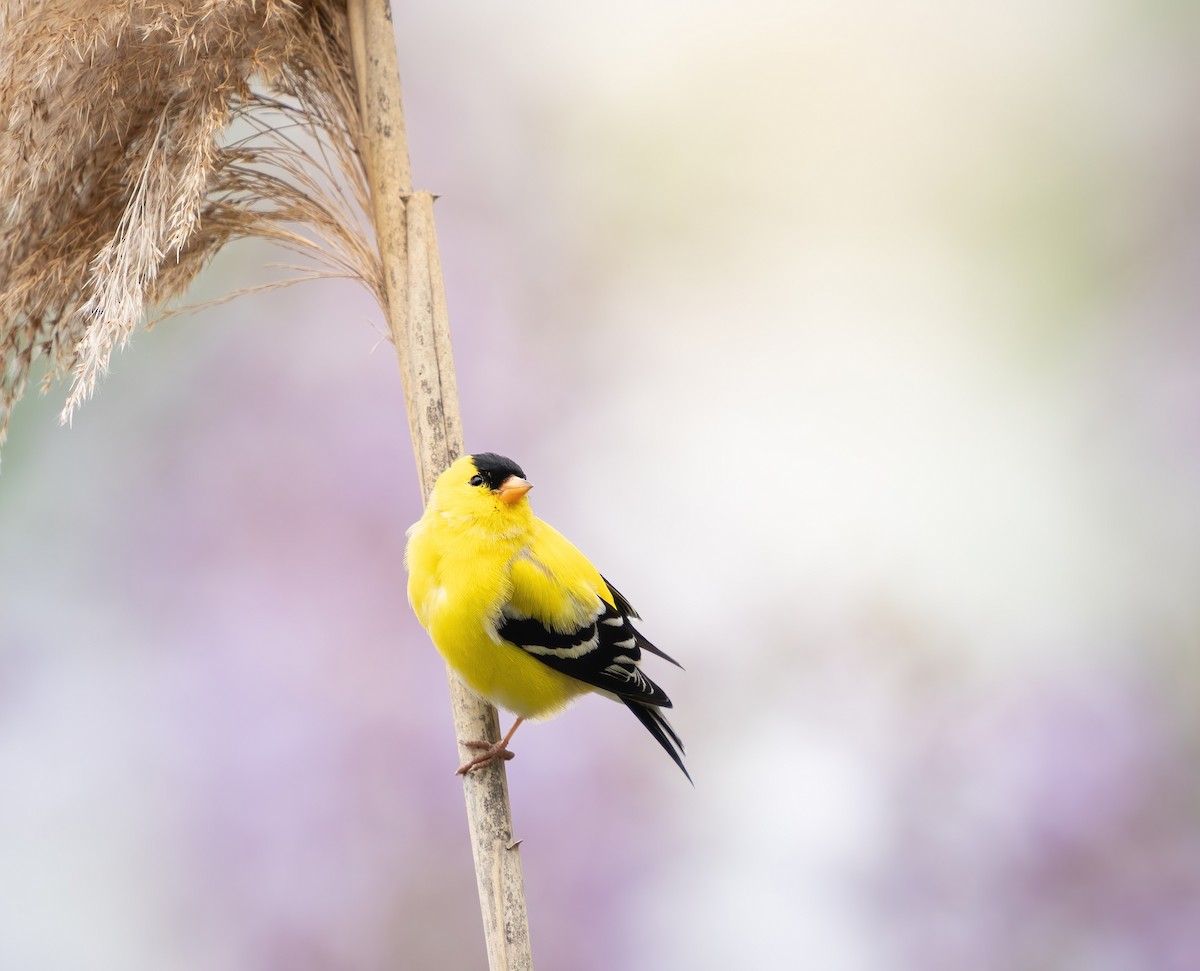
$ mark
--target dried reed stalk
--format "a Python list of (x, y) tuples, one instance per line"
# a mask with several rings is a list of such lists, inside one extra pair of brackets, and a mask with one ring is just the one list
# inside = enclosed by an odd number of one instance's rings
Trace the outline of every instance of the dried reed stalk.
[[(434, 228), (433, 199), (429, 193), (412, 191), (396, 52), (388, 0), (349, 0), (351, 34), (365, 131), (364, 152), (371, 183), (376, 227), (383, 260), (388, 319), (404, 380), (410, 429), (424, 498), (428, 496), (438, 475), (463, 453), (463, 438), (444, 289)], [(463, 782), (489, 966), (492, 971), (523, 971), (533, 968), (519, 847), (515, 840), (504, 763), (498, 760), (483, 770), (468, 774)], [(468, 690), (452, 673), (448, 676), (456, 738), (500, 740), (497, 709)], [(469, 750), (460, 746), (460, 759), (472, 757)]]
[[(73, 376), (63, 420), (92, 392), (111, 355), (147, 316), (173, 312), (167, 307), (226, 242), (243, 237), (262, 237), (310, 258), (318, 267), (306, 275), (343, 275), (363, 281), (386, 311), (404, 379), (409, 419), (424, 495), (440, 471), (463, 450), (444, 296), (429, 193), (412, 193), (388, 0), (0, 0), (0, 428), (2, 444), (10, 414), (40, 358), (46, 362), (43, 390), (57, 377)], [(514, 841), (504, 768), (499, 762), (464, 781), (490, 968), (523, 969), (532, 967), (519, 855)], [(451, 679), (452, 706), (458, 738), (500, 738), (495, 710)]]

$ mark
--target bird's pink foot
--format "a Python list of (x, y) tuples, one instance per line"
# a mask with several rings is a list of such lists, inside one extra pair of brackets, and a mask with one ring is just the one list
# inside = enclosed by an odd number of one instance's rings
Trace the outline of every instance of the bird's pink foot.
[(465, 741), (461, 743), (464, 747), (477, 750), (482, 750), (482, 754), (464, 764), (457, 769), (456, 774), (464, 775), (479, 767), (495, 761), (507, 761), (515, 757), (515, 753), (506, 748), (510, 736), (495, 744), (484, 741)]
[(477, 767), (488, 764), (494, 761), (504, 761), (511, 760), (515, 754), (506, 748), (524, 718), (518, 717), (506, 735), (498, 742), (494, 744), (484, 741), (465, 741), (461, 743), (464, 747), (479, 750), (483, 750), (483, 754), (467, 762), (457, 770), (457, 774), (465, 775)]

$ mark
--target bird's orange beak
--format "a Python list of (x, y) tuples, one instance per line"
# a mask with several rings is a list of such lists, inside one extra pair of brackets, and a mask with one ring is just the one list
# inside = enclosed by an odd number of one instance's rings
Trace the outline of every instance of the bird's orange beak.
[(504, 481), (497, 493), (500, 500), (507, 504), (514, 504), (534, 487), (530, 483), (520, 476), (512, 475)]

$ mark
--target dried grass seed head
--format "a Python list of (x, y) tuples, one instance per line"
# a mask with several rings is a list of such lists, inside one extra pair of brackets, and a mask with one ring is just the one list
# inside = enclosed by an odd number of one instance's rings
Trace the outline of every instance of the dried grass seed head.
[[(356, 277), (382, 297), (381, 273), (371, 236), (344, 2), (333, 0), (11, 0), (0, 8), (0, 313), (0, 443), (38, 357), (48, 359), (46, 381), (73, 374), (63, 420), (91, 393), (111, 354), (149, 313), (181, 295), (198, 272), (228, 240), (251, 236), (266, 238), (318, 261), (318, 273)], [(231, 144), (228, 133), (235, 120), (251, 134)]]

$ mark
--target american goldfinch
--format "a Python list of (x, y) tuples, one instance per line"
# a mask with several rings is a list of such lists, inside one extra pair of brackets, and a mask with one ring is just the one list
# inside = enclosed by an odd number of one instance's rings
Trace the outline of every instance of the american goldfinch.
[(418, 618), (451, 668), (475, 693), (517, 715), (511, 730), (498, 744), (470, 741), (462, 744), (483, 752), (459, 768), (460, 775), (493, 761), (514, 757), (507, 744), (522, 721), (553, 716), (578, 696), (591, 691), (625, 704), (691, 780), (682, 762), (683, 744), (660, 710), (672, 706), (669, 697), (639, 669), (643, 650), (677, 664), (632, 627), (631, 620), (640, 617), (627, 601), (566, 538), (534, 515), (526, 496), (532, 487), (515, 461), (490, 452), (458, 458), (437, 480), (423, 517), (409, 529), (405, 560), (409, 572), (408, 597)]

